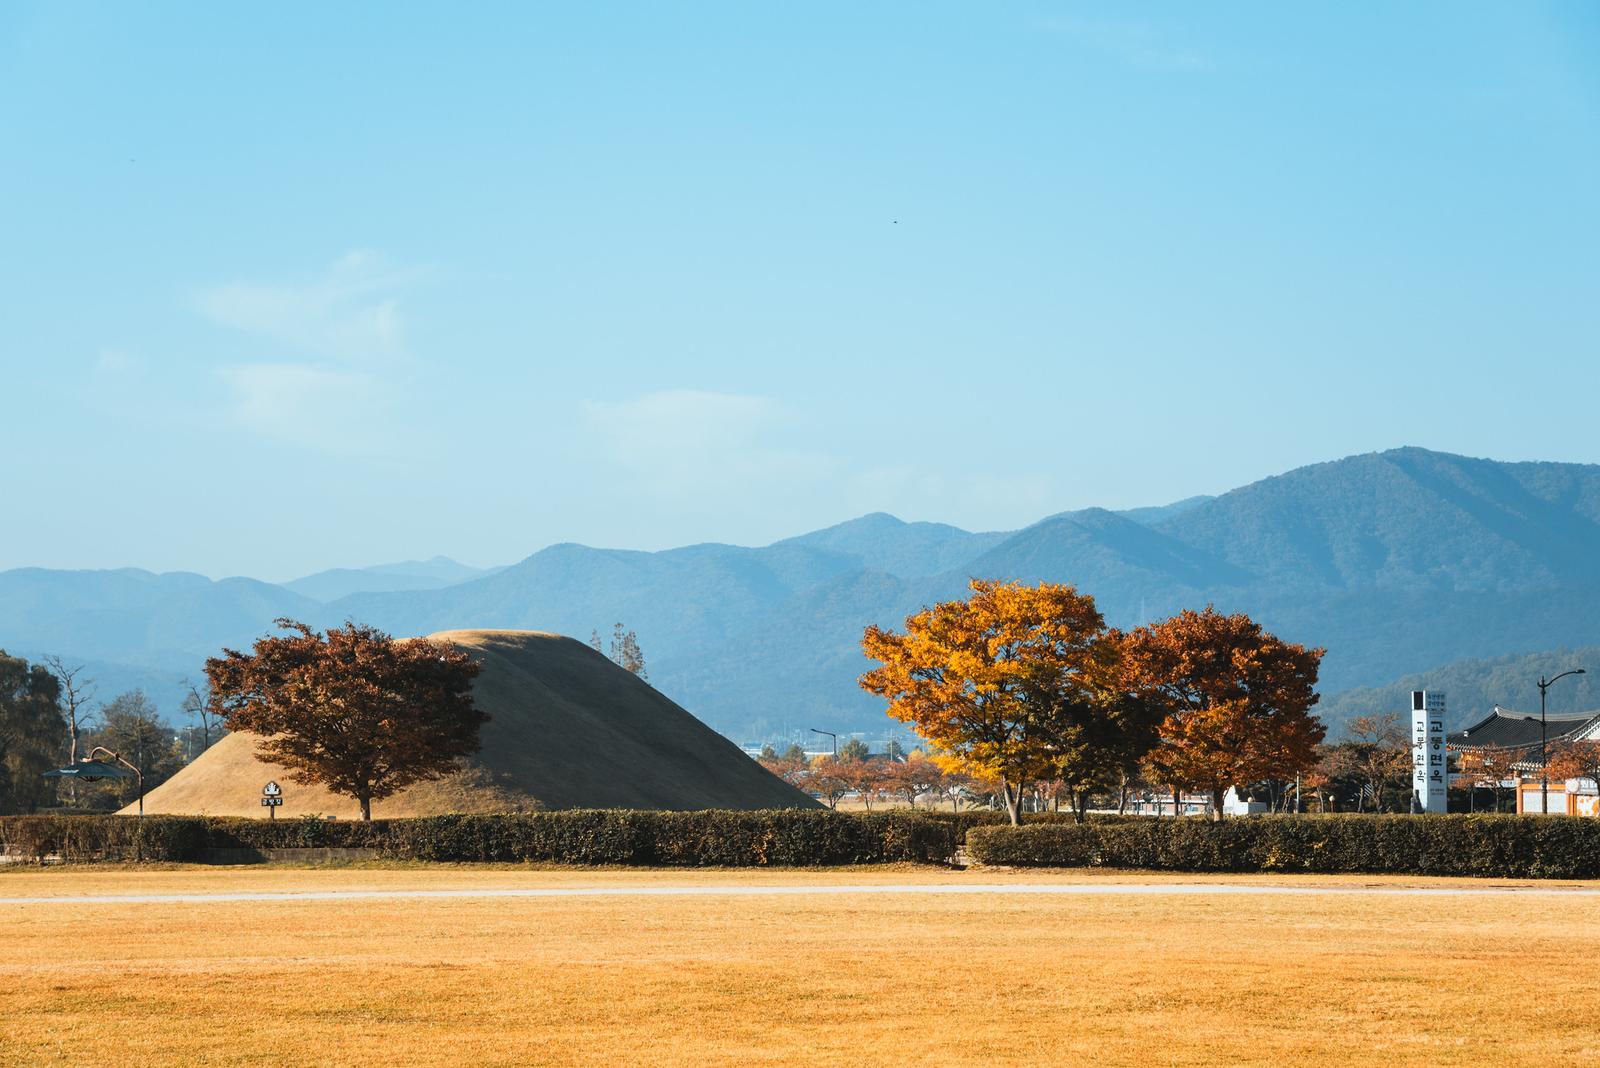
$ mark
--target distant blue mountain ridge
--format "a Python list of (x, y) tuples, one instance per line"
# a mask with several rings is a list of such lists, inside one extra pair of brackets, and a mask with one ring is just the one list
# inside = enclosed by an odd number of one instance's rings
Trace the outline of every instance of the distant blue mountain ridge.
[(282, 584), (285, 588), (317, 601), (330, 602), (354, 593), (441, 588), (490, 574), (499, 569), (485, 569), (470, 567), (444, 556), (436, 556), (426, 561), (411, 561), (360, 568), (329, 569)]
[(1381, 687), (1453, 662), (1600, 644), (1600, 465), (1508, 463), (1405, 448), (1303, 467), (1223, 494), (1121, 513), (1092, 508), (1053, 515), (1019, 531), (975, 533), (938, 523), (909, 523), (879, 512), (759, 548), (704, 543), (655, 553), (552, 545), (507, 568), (481, 573), (446, 560), (322, 574), (283, 584), (135, 571), (0, 571), (0, 646), (23, 656), (51, 652), (93, 663), (103, 695), (136, 680), (171, 710), (179, 683), (222, 645), (243, 646), (282, 615), (324, 626), (353, 618), (404, 635), (455, 627), (512, 627), (560, 631), (582, 638), (619, 620), (638, 633), (654, 684), (722, 732), (741, 740), (774, 739), (810, 729), (876, 732), (886, 726), (881, 703), (860, 691), (855, 680), (868, 666), (857, 646), (865, 624), (895, 625), (924, 604), (962, 594), (969, 576), (1071, 582), (1095, 596), (1110, 623), (1126, 627), (1206, 604), (1249, 612), (1284, 637), (1325, 647), (1322, 692)]

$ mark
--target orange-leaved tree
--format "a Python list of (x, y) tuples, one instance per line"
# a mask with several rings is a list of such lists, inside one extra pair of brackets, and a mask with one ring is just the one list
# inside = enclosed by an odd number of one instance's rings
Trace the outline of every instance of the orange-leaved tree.
[(1286, 777), (1313, 766), (1326, 728), (1309, 710), (1319, 700), (1314, 688), (1323, 651), (1280, 640), (1244, 614), (1223, 615), (1209, 606), (1203, 611), (1186, 610), (1167, 620), (1131, 631), (1126, 642), (1127, 664), (1144, 689), (1165, 707), (1158, 744), (1145, 758), (1150, 774), (1175, 791), (1204, 790), (1211, 794), (1214, 819), (1221, 819), (1225, 790), (1272, 777)]
[(1549, 779), (1557, 780), (1587, 778), (1595, 781), (1596, 785), (1600, 787), (1600, 740), (1589, 739), (1559, 741), (1550, 747), (1547, 761)]
[(1119, 641), (1107, 631), (1092, 598), (1067, 585), (1042, 583), (1037, 586), (973, 579), (968, 599), (939, 603), (907, 618), (904, 633), (869, 625), (862, 640), (865, 654), (882, 665), (861, 676), (862, 688), (889, 701), (889, 715), (912, 724), (920, 735), (974, 776), (999, 780), (1010, 822), (1019, 823), (1022, 798), (1028, 783), (1041, 777), (1056, 778), (1066, 748), (1107, 733), (1084, 725), (1120, 716), (1125, 696), (1119, 689)]
[(844, 761), (831, 755), (822, 755), (810, 762), (801, 788), (815, 794), (827, 804), (830, 809), (836, 808), (837, 804), (855, 785)]
[(757, 760), (766, 770), (793, 786), (803, 789), (811, 769), (800, 746), (792, 746), (783, 754), (764, 754)]
[(936, 763), (918, 750), (909, 755), (906, 760), (889, 764), (884, 770), (883, 787), (887, 793), (905, 800), (910, 808), (915, 808), (918, 797), (941, 792), (948, 775)]
[(886, 762), (860, 758), (847, 758), (842, 754), (833, 762), (830, 771), (846, 783), (848, 790), (855, 792), (869, 812), (872, 808), (872, 804), (886, 792), (887, 780), (886, 770), (889, 766)]
[(489, 718), (475, 707), (470, 690), (480, 665), (458, 647), (419, 639), (399, 641), (372, 627), (350, 623), (321, 634), (294, 620), (280, 619), (275, 623), (290, 634), (258, 638), (249, 654), (229, 649), (205, 663), (212, 709), (230, 730), (263, 735), (257, 754), (291, 769), (290, 779), (301, 784), (325, 784), (330, 791), (356, 799), (363, 819), (371, 819), (371, 803), (418, 781), (439, 778), (456, 769), (458, 760), (478, 750), (480, 726)]

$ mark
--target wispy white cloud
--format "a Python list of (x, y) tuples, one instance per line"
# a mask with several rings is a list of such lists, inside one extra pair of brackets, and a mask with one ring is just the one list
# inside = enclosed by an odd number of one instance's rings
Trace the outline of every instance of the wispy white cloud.
[(834, 465), (828, 457), (817, 452), (780, 446), (777, 442), (792, 430), (793, 419), (770, 397), (688, 390), (667, 390), (615, 402), (588, 401), (582, 407), (582, 420), (594, 449), (638, 491), (678, 498), (708, 494), (757, 492), (797, 480), (810, 481), (826, 474)]
[(419, 277), (419, 272), (396, 269), (371, 252), (353, 251), (339, 258), (309, 281), (273, 284), (235, 281), (199, 290), (194, 301), (201, 314), (218, 324), (286, 343), (299, 351), (341, 362), (366, 363), (404, 355), (404, 332), (398, 292)]
[(230, 282), (197, 291), (194, 307), (208, 320), (250, 337), (256, 358), (238, 357), (213, 368), (225, 391), (221, 415), (233, 427), (326, 451), (373, 451), (392, 441), (390, 412), (398, 382), (418, 365), (406, 348), (400, 298), (402, 290), (422, 276), (420, 271), (399, 269), (371, 252), (352, 250), (306, 281), (287, 283)]
[(345, 429), (356, 423), (355, 415), (370, 398), (371, 378), (364, 374), (294, 363), (257, 363), (226, 366), (217, 372), (230, 391), (230, 416), (237, 425), (274, 437), (313, 444), (346, 441)]
[(1211, 69), (1214, 65), (1210, 57), (1199, 50), (1178, 40), (1170, 28), (1148, 21), (1096, 19), (1067, 16), (1052, 16), (1038, 21), (1037, 25), (1042, 29), (1074, 38), (1105, 54), (1135, 66), (1153, 69), (1197, 71)]
[[(865, 464), (858, 444), (829, 440), (803, 412), (771, 397), (671, 389), (617, 401), (590, 401), (581, 408), (587, 453), (599, 460), (601, 476), (629, 498), (649, 498), (658, 515), (671, 512), (686, 518), (681, 527), (699, 530), (698, 515), (727, 514), (732, 506), (743, 510), (733, 527), (752, 539), (791, 532), (798, 515), (813, 519), (886, 509), (908, 518), (1014, 515), (1021, 509), (1035, 515), (1050, 511), (1058, 498), (1051, 479), (1007, 475), (948, 461), (936, 451), (927, 453), (924, 462), (906, 462), (904, 450), (888, 450), (886, 463)], [(979, 520), (980, 526), (995, 526), (993, 518)]]

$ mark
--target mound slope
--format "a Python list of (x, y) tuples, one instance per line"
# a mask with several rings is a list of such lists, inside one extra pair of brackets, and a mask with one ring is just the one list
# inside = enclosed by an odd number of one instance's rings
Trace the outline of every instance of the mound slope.
[[(481, 732), (482, 748), (458, 773), (440, 781), (420, 783), (373, 805), (374, 818), (465, 812), (523, 811), (537, 808), (750, 809), (816, 805), (815, 801), (771, 774), (689, 712), (585, 644), (564, 636), (532, 631), (455, 630), (429, 636), (464, 648), (484, 665), (473, 688), (477, 705), (492, 717)], [(257, 736), (232, 733), (146, 797), (145, 810), (152, 813), (263, 816), (261, 788), (270, 779), (283, 785), (280, 818), (312, 814), (358, 818), (358, 804), (319, 787), (294, 784), (287, 769), (256, 757)]]

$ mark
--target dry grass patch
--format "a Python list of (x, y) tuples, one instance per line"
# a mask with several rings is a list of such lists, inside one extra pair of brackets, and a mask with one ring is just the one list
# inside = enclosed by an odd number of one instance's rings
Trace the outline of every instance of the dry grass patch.
[[(1057, 897), (844, 895), (820, 897), (591, 898), (0, 906), (7, 937), (0, 965), (0, 1063), (573, 1064), (1015, 1063), (1186, 1064), (1382, 1060), (1389, 1064), (1498, 1063), (1513, 1035), (1519, 1056), (1568, 1062), (1600, 1054), (1591, 1015), (1600, 984), (1585, 968), (1561, 969), (1562, 996), (1548, 992), (1552, 964), (1590, 959), (1600, 947), (1600, 901), (1592, 898), (1320, 896)], [(436, 870), (45, 872), (0, 877), (0, 896), (87, 892), (721, 883), (994, 881), (1004, 873), (864, 872), (553, 872)], [(1104, 879), (1076, 872), (1042, 878)]]

